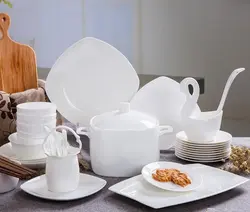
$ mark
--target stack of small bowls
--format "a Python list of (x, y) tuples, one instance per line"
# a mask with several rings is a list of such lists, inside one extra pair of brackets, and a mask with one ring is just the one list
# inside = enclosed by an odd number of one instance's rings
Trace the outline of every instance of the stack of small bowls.
[(28, 102), (30, 103), (25, 103), (17, 105), (17, 122), (16, 120), (17, 128), (15, 139), (11, 139), (12, 149), (18, 159), (27, 160), (38, 159), (46, 157), (44, 153), (43, 147), (42, 147), (44, 140), (48, 133), (44, 126), (46, 126), (51, 129), (56, 127), (56, 105), (52, 103), (46, 102)]

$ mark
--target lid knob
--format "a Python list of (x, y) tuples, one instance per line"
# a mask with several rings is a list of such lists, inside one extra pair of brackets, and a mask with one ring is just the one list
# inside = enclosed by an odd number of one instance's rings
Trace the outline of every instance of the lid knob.
[(120, 105), (119, 111), (122, 113), (126, 113), (130, 111), (130, 103), (128, 102), (121, 102)]

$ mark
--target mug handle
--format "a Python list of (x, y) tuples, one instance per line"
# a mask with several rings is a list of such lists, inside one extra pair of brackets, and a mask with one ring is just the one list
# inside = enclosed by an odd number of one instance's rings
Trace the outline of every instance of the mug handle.
[(79, 135), (84, 135), (88, 137), (89, 137), (88, 128), (86, 127), (79, 127), (76, 129), (76, 133)]
[(173, 132), (173, 127), (166, 125), (162, 126), (159, 126), (159, 136), (161, 136), (165, 134)]

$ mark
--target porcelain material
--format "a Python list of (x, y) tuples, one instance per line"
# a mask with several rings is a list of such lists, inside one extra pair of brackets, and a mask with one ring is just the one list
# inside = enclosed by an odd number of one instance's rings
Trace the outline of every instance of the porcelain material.
[(184, 131), (181, 132), (177, 133), (176, 137), (175, 154), (178, 158), (188, 161), (195, 162), (199, 162), (203, 163), (214, 162), (223, 161), (230, 157), (231, 151), (231, 147), (232, 135), (226, 132), (220, 131), (218, 132), (214, 141), (209, 143), (200, 143), (189, 141)]
[[(82, 147), (82, 144), (80, 138), (71, 128), (64, 126), (58, 126), (49, 133), (43, 145), (44, 150), (47, 157), (46, 167), (45, 174), (47, 182), (48, 190), (52, 192), (68, 192), (76, 190), (79, 184), (79, 164), (77, 154), (79, 154)], [(72, 152), (68, 150), (67, 155), (60, 156), (51, 154), (51, 153), (55, 152), (48, 148), (56, 147), (51, 142), (59, 142), (55, 139), (53, 140), (49, 139), (51, 135), (53, 135), (57, 129), (62, 129), (69, 130), (76, 137), (76, 141), (79, 145), (79, 148), (72, 148)], [(60, 147), (63, 148), (65, 147)]]
[(55, 121), (57, 116), (56, 113), (49, 115), (43, 116), (33, 115), (35, 116), (23, 114), (19, 113), (17, 113), (17, 120), (19, 123), (30, 124), (34, 125), (36, 124), (40, 125), (46, 123)]
[[(220, 130), (223, 111), (214, 111), (195, 113), (194, 115), (196, 105), (198, 100), (200, 91), (198, 82), (193, 78), (188, 77), (181, 81), (180, 86), (181, 90), (186, 96), (186, 101), (182, 108), (181, 113), (182, 120), (183, 124), (183, 128), (189, 140), (199, 142), (204, 142), (204, 143), (213, 141), (215, 139), (216, 133)], [(189, 94), (189, 85), (193, 86), (193, 94)]]
[[(52, 129), (56, 127), (56, 119), (53, 119), (52, 121), (45, 123), (47, 122), (40, 124), (31, 124), (23, 123), (18, 121), (16, 122), (18, 135), (20, 142), (21, 143), (30, 143), (29, 141), (27, 142), (27, 140), (31, 140), (35, 137), (39, 139), (40, 138), (44, 139), (47, 134), (47, 131), (43, 128), (46, 126)], [(26, 142), (24, 141), (25, 139), (26, 141)], [(39, 143), (40, 145), (40, 142)]]
[(81, 172), (80, 176), (79, 185), (76, 190), (75, 190), (71, 192), (63, 193), (52, 192), (48, 190), (46, 179), (46, 176), (44, 175), (34, 178), (22, 184), (20, 187), (22, 190), (34, 196), (45, 199), (59, 201), (65, 201), (74, 200), (86, 197), (91, 195), (101, 190), (106, 185), (106, 181), (100, 178), (91, 175), (83, 174)]
[(104, 176), (121, 177), (128, 177), (139, 173), (144, 165), (153, 162), (158, 161), (160, 157), (159, 144), (159, 136), (172, 132), (172, 127), (168, 126), (159, 126), (158, 120), (146, 114), (136, 111), (130, 110), (130, 103), (120, 103), (120, 109), (116, 111), (106, 113), (93, 117), (90, 122), (90, 129), (78, 128), (77, 133), (80, 134), (89, 136), (90, 140), (90, 152), (92, 169), (96, 174)]
[[(171, 148), (175, 141), (175, 134), (181, 130), (183, 130), (182, 126), (181, 115), (181, 109), (185, 102), (185, 96), (180, 90), (180, 84), (177, 82), (167, 77), (160, 77), (154, 80), (153, 80), (142, 87), (134, 96), (130, 102), (131, 104), (131, 109), (139, 111), (150, 115), (156, 117), (159, 121), (159, 125), (169, 125), (173, 127), (174, 131), (172, 134), (166, 134), (160, 137), (160, 141), (159, 145), (161, 150), (165, 150)], [(195, 110), (197, 113), (201, 111), (200, 110), (197, 104)]]
[(144, 180), (142, 175), (136, 176), (118, 183), (108, 189), (120, 195), (127, 197), (150, 207), (157, 209), (181, 204), (198, 200), (210, 197), (227, 191), (245, 183), (249, 180), (248, 179), (232, 173), (224, 171), (220, 169), (207, 166), (199, 164), (191, 164), (186, 166), (193, 170), (197, 171), (202, 174), (203, 179), (203, 183), (197, 190), (191, 191), (185, 194), (178, 192), (167, 191), (157, 188)]
[(234, 70), (229, 77), (226, 84), (221, 98), (220, 103), (217, 109), (217, 113), (218, 112), (222, 111), (227, 97), (228, 93), (233, 82), (237, 76), (239, 74), (244, 71), (245, 71), (245, 68), (239, 68), (235, 70)]
[[(185, 192), (195, 190), (202, 185), (202, 177), (198, 171), (189, 168), (184, 165), (178, 163), (168, 162), (154, 162), (144, 166), (141, 172), (144, 179), (151, 184), (161, 189), (162, 189), (175, 192)], [(191, 180), (191, 184), (188, 185), (184, 187), (182, 187), (171, 182), (161, 182), (157, 181), (152, 178), (152, 174), (158, 169), (177, 169), (182, 172), (188, 175), (189, 179)]]
[(54, 114), (56, 113), (56, 106), (54, 103), (46, 102), (29, 102), (27, 103), (18, 104), (17, 107), (17, 113), (19, 114), (23, 114), (33, 116), (44, 116)]
[[(114, 110), (118, 107), (120, 102), (125, 101), (130, 101), (133, 96), (137, 91), (139, 87), (139, 79), (136, 72), (126, 57), (120, 52), (112, 46), (105, 42), (95, 38), (87, 37), (80, 40), (67, 49), (57, 60), (50, 71), (46, 80), (46, 91), (49, 99), (57, 105), (58, 110), (66, 119), (75, 124), (79, 124), (88, 128), (90, 119), (94, 116), (105, 112)], [(80, 92), (80, 95), (76, 94)]]
[(17, 143), (18, 139), (17, 133), (12, 133), (8, 138), (11, 143), (12, 149), (17, 158), (21, 160), (27, 160), (38, 159), (46, 157), (43, 150), (43, 145), (41, 144), (36, 144), (36, 141), (35, 144), (28, 144), (30, 145), (24, 144), (20, 144), (18, 141)]
[(0, 193), (3, 193), (8, 192), (16, 188), (19, 181), (19, 179), (15, 177), (10, 176), (2, 173), (0, 173)]
[(19, 179), (15, 177), (10, 176), (0, 173), (0, 193), (3, 193), (8, 192), (16, 188), (17, 185), (19, 181)]
[(7, 143), (0, 147), (0, 155), (2, 155), (12, 160), (18, 161), (23, 165), (29, 167), (27, 168), (36, 169), (45, 168), (46, 158), (45, 154), (43, 158), (28, 160), (24, 160), (18, 159), (14, 152), (13, 152), (11, 143)]

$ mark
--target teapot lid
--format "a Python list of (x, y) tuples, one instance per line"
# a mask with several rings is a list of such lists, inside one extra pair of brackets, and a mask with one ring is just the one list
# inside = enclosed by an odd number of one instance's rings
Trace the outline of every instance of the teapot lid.
[(91, 121), (91, 125), (92, 127), (96, 127), (102, 130), (144, 130), (150, 128), (154, 128), (157, 124), (158, 126), (158, 120), (155, 118), (151, 116), (141, 112), (133, 110), (131, 110), (130, 105), (130, 103), (126, 102), (121, 102), (120, 105), (119, 110), (107, 113), (102, 114), (93, 118)]

